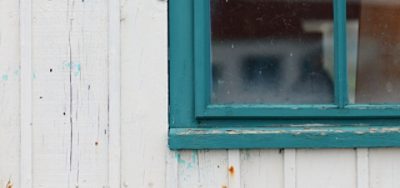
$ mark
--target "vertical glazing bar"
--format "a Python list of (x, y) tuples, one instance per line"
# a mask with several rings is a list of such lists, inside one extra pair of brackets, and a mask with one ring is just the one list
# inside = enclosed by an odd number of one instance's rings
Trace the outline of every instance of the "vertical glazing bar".
[(211, 46), (211, 40), (210, 1), (208, 0), (194, 0), (194, 47), (195, 79), (195, 112), (197, 116), (202, 115), (210, 102), (211, 88), (211, 56), (210, 52)]
[(335, 70), (335, 103), (341, 108), (348, 104), (348, 94), (347, 73), (347, 59), (346, 46), (347, 48), (346, 39), (346, 0), (334, 0), (334, 48)]

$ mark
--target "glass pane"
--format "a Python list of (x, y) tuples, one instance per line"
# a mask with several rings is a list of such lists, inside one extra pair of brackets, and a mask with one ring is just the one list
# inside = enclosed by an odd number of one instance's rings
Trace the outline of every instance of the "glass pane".
[(350, 98), (352, 103), (387, 103), (400, 102), (400, 1), (396, 0), (352, 0), (348, 3), (354, 7), (350, 13), (353, 17), (352, 20), (357, 23), (356, 30), (352, 31), (358, 35), (358, 40), (350, 40), (354, 43), (358, 43), (358, 49), (352, 52), (356, 60), (352, 69), (349, 69), (349, 77), (354, 79), (353, 83), (350, 82), (350, 90), (355, 91)]
[(333, 1), (326, 0), (211, 0), (212, 66), (212, 102), (218, 104), (246, 103), (257, 104), (321, 104), (334, 103), (333, 63)]

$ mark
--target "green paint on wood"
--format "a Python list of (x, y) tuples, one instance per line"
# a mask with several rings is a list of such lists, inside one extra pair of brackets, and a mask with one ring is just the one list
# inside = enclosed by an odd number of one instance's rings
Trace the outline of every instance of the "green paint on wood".
[(342, 148), (365, 147), (396, 147), (400, 146), (400, 126), (391, 127), (369, 126), (356, 126), (352, 127), (299, 127), (273, 128), (197, 128), (195, 129), (181, 128), (170, 129), (169, 145), (171, 149), (233, 149), (246, 148), (250, 149), (265, 148)]
[[(389, 147), (400, 146), (400, 134), (396, 127), (400, 121), (400, 104), (364, 104), (352, 105), (348, 104), (346, 53), (346, 0), (334, 0), (334, 45), (335, 67), (335, 104), (309, 105), (254, 105), (248, 104), (226, 105), (210, 105), (211, 72), (210, 67), (210, 7), (208, 0), (169, 0), (169, 81), (170, 85), (169, 102), (169, 118), (170, 128), (169, 141), (171, 149), (209, 149), (232, 148), (292, 148), (351, 147)], [(178, 161), (182, 162), (178, 156)]]

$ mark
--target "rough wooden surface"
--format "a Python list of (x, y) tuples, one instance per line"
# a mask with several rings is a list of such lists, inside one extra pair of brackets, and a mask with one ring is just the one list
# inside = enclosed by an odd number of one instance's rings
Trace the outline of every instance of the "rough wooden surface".
[(7, 184), (11, 184), (15, 187), (19, 187), (19, 161), (20, 131), (19, 126), (20, 122), (19, 117), (19, 104), (20, 87), (19, 48), (19, 5), (18, 1), (12, 0), (4, 0), (0, 2), (0, 152), (0, 187), (6, 187)]
[[(32, 29), (33, 95), (33, 137), (32, 142), (33, 158), (32, 162), (33, 168), (32, 180), (34, 188), (118, 188), (119, 183), (123, 188), (224, 188), (232, 187), (253, 188), (281, 188), (285, 187), (310, 188), (328, 187), (359, 188), (387, 188), (399, 186), (400, 149), (366, 149), (280, 150), (235, 150), (169, 151), (167, 147), (168, 115), (168, 71), (167, 2), (160, 0), (121, 0), (121, 33), (110, 33), (110, 22), (109, 15), (117, 16), (107, 0), (67, 0), (63, 1), (33, 0)], [(2, 0), (0, 4), (0, 149), (0, 188), (31, 188), (20, 185), (20, 170), (20, 79), (19, 2), (12, 0)], [(108, 74), (117, 58), (108, 58), (119, 34), (121, 35), (121, 84), (121, 155), (110, 153), (120, 151), (112, 147), (118, 142), (118, 138), (109, 146), (109, 130), (118, 120), (118, 116), (109, 111), (110, 99), (109, 89), (111, 84), (119, 79)], [(119, 174), (113, 175), (114, 167), (119, 165), (119, 159), (121, 163), (121, 179), (118, 184)], [(118, 99), (113, 98), (113, 105), (118, 104)], [(111, 114), (114, 119), (110, 122)]]
[(167, 121), (168, 108), (167, 83), (168, 60), (167, 55), (167, 2), (156, 0), (126, 0), (121, 2), (122, 10), (121, 14), (122, 44), (121, 52), (122, 80), (122, 95), (121, 99), (122, 103), (121, 123), (122, 156), (121, 161), (122, 183), (123, 187), (135, 188), (144, 187), (164, 187), (166, 183), (167, 135), (168, 126)]
[(90, 188), (107, 186), (108, 180), (108, 65), (107, 57), (108, 47), (108, 4), (106, 0), (73, 0), (59, 1), (33, 0), (33, 9), (33, 95), (33, 187), (59, 188), (86, 187)]

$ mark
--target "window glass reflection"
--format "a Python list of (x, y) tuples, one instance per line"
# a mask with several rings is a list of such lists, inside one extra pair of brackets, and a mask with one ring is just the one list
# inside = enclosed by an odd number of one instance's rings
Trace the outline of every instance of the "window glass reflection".
[(331, 0), (210, 0), (211, 4), (212, 62), (212, 75), (213, 79), (212, 96), (212, 102), (218, 104), (241, 103), (281, 104), (322, 104), (333, 103), (334, 94), (333, 71), (333, 6)]
[(350, 93), (350, 98), (352, 103), (387, 103), (400, 102), (400, 1), (396, 0), (349, 0), (348, 3), (350, 6), (357, 7), (348, 12), (352, 15), (357, 15), (352, 20), (356, 22), (357, 26), (355, 30), (348, 32), (354, 37), (349, 37), (353, 44), (348, 45), (355, 46), (357, 50), (352, 50), (351, 55), (356, 57), (356, 61), (349, 70), (349, 77), (354, 79), (353, 83), (350, 79), (349, 89), (354, 91), (354, 95)]

